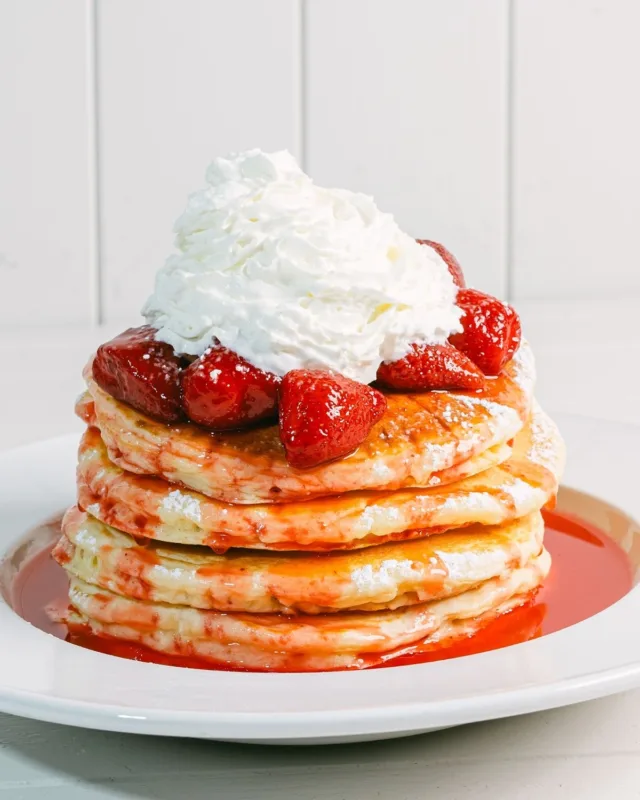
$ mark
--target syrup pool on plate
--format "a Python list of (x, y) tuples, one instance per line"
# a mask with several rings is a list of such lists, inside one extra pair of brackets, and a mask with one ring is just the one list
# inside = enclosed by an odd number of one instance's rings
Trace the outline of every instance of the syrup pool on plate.
[[(598, 528), (572, 514), (545, 511), (545, 545), (552, 557), (552, 568), (543, 586), (531, 602), (499, 617), (478, 633), (447, 646), (432, 647), (422, 651), (418, 645), (411, 654), (389, 659), (383, 667), (429, 662), (482, 652), (516, 644), (545, 635), (577, 623), (607, 608), (627, 594), (632, 589), (632, 571), (629, 559), (620, 546)], [(17, 576), (13, 592), (13, 605), (18, 614), (39, 629), (82, 647), (124, 658), (175, 666), (205, 669), (226, 669), (192, 659), (164, 655), (139, 645), (108, 639), (70, 633), (63, 624), (54, 621), (60, 609), (65, 607), (68, 584), (66, 573), (52, 558), (48, 547), (28, 561)]]

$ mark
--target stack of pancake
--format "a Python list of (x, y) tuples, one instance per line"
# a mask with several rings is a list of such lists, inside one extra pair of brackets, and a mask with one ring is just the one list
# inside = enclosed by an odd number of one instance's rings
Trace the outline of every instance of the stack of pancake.
[(533, 400), (534, 369), (530, 349), (525, 343), (500, 375), (478, 392), (388, 393), (388, 409), (361, 447), (347, 458), (303, 471), (288, 466), (276, 426), (216, 435), (188, 422), (167, 427), (106, 394), (92, 379), (90, 364), (85, 373), (88, 390), (78, 401), (77, 411), (88, 425), (79, 449), (78, 504), (68, 511), (54, 555), (70, 574), (68, 625), (74, 630), (141, 644), (167, 655), (183, 655), (226, 668), (305, 671), (368, 667), (403, 655), (448, 645), (481, 629), (496, 617), (530, 601), (550, 569), (550, 558), (544, 547), (541, 508), (554, 500), (564, 459), (563, 446), (556, 427)]

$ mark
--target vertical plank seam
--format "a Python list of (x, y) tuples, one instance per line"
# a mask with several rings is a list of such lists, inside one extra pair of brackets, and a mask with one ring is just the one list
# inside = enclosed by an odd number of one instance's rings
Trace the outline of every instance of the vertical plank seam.
[(88, 169), (90, 222), (89, 238), (90, 244), (90, 302), (92, 323), (99, 326), (104, 320), (103, 295), (102, 254), (101, 195), (100, 174), (99, 94), (98, 32), (98, 0), (87, 0), (87, 97), (88, 125)]
[(504, 287), (506, 298), (510, 302), (514, 300), (515, 238), (515, 210), (514, 206), (515, 188), (515, 131), (516, 51), (515, 24), (516, 4), (517, 0), (506, 0), (506, 63), (505, 86), (505, 178), (504, 191), (505, 195), (504, 248)]
[(296, 86), (296, 129), (294, 138), (298, 159), (303, 170), (307, 171), (308, 167), (307, 158), (307, 122), (306, 118), (307, 98), (307, 0), (296, 0), (296, 18), (295, 33), (297, 38), (295, 74)]

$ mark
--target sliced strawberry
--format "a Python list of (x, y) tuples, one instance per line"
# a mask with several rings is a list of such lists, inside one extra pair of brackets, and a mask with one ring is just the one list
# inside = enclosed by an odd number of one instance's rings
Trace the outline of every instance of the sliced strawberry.
[(511, 359), (518, 348), (521, 340), (521, 326), (519, 316), (515, 310), (494, 297), (473, 289), (460, 289), (455, 303), (464, 310), (460, 321), (464, 332), (450, 336), (449, 342), (466, 355), (487, 375), (497, 375)]
[(441, 244), (434, 241), (418, 239), (416, 240), (419, 244), (428, 246), (435, 250), (445, 262), (452, 277), (456, 285), (460, 288), (464, 288), (466, 284), (463, 272), (459, 263), (453, 254)]
[(170, 345), (155, 339), (156, 330), (148, 325), (137, 328), (130, 328), (98, 348), (92, 367), (93, 376), (98, 385), (115, 398), (156, 419), (169, 423), (177, 421), (182, 415), (180, 405), (180, 361)]
[(350, 454), (364, 441), (373, 425), (382, 417), (386, 408), (386, 399), (379, 391), (338, 374), (317, 370), (293, 370), (283, 377), (280, 393), (280, 435), (289, 464), (298, 468), (309, 468)]
[(183, 395), (183, 409), (192, 421), (215, 430), (237, 429), (275, 416), (280, 378), (257, 368), (235, 353), (220, 345), (216, 345), (195, 361), (184, 371), (182, 383)]
[(416, 344), (410, 353), (401, 359), (388, 363), (383, 363), (378, 370), (377, 381), (390, 388), (417, 391), (424, 391), (436, 389), (465, 389), (472, 390), (480, 388), (484, 385), (484, 375), (470, 359), (450, 344)]

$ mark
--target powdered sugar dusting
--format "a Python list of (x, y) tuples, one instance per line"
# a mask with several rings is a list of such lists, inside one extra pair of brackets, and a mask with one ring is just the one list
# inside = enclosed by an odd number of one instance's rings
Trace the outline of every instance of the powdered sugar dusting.
[[(532, 486), (527, 482), (518, 477), (513, 477), (511, 481), (507, 482), (502, 486), (502, 490), (511, 497), (517, 511), (528, 508), (531, 504), (533, 494), (538, 494), (539, 490)], [(544, 497), (541, 501), (544, 502)]]
[(534, 390), (536, 379), (536, 374), (535, 361), (531, 347), (524, 339), (520, 347), (514, 356), (513, 360), (516, 368), (513, 377), (514, 381), (527, 395), (531, 396)]
[(530, 425), (531, 447), (530, 456), (531, 460), (547, 468), (555, 475), (559, 476), (563, 470), (565, 458), (565, 449), (558, 429), (554, 422), (541, 410), (538, 404), (534, 402), (534, 407)]
[(193, 522), (197, 524), (201, 523), (201, 509), (199, 501), (193, 495), (188, 495), (179, 490), (173, 490), (164, 497), (162, 504), (162, 509), (168, 513), (181, 515)]

